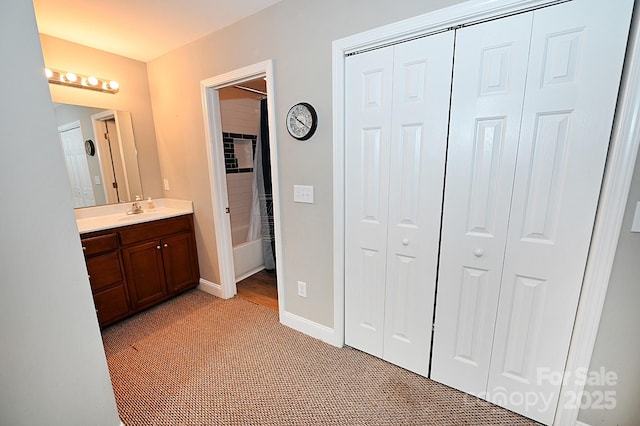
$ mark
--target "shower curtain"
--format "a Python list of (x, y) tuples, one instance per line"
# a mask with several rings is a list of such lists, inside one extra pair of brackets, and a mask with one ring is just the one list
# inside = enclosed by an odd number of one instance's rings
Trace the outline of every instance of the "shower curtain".
[(264, 264), (267, 270), (275, 270), (275, 244), (273, 210), (273, 201), (269, 141), (267, 109), (267, 99), (262, 99), (260, 103), (260, 129), (256, 144), (254, 156), (253, 198), (250, 223), (247, 241), (252, 241), (258, 239), (262, 240)]

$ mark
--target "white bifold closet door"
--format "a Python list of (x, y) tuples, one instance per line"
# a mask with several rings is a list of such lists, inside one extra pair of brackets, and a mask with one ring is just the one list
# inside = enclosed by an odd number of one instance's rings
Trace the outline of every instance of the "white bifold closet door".
[(454, 35), (451, 31), (444, 33), (348, 57), (346, 61), (346, 125), (345, 245), (345, 343), (422, 375), (428, 375), (445, 160)]
[[(587, 257), (607, 153), (633, 2), (624, 0), (611, 7), (611, 3), (588, 0), (575, 1), (459, 30), (457, 38), (448, 162), (443, 217), (442, 242), (431, 378), (481, 397), (546, 424), (552, 424), (560, 390), (560, 381), (550, 378), (564, 370)], [(500, 30), (497, 25), (511, 26)]]
[(457, 36), (446, 188), (443, 216), (443, 227), (431, 378), (461, 390), (478, 395), (486, 390), (488, 369), (500, 288), (521, 119), (522, 103), (524, 95), (532, 14), (528, 13), (470, 27), (459, 32)]

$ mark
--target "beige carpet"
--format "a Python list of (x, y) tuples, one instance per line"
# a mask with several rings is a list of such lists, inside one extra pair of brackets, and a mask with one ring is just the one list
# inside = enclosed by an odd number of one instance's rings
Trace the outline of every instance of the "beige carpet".
[(535, 425), (531, 421), (404, 370), (351, 348), (339, 349), (280, 325), (276, 312), (242, 299), (222, 300), (197, 290), (193, 290), (165, 304), (108, 328), (102, 334), (120, 416), (126, 426), (175, 425), (515, 425)]

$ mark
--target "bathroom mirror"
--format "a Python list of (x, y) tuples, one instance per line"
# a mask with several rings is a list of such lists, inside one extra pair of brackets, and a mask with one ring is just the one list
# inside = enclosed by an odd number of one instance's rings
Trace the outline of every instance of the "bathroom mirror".
[(65, 157), (71, 192), (75, 208), (134, 201), (136, 196), (143, 197), (143, 192), (131, 116), (130, 112), (57, 103), (53, 103), (58, 130)]

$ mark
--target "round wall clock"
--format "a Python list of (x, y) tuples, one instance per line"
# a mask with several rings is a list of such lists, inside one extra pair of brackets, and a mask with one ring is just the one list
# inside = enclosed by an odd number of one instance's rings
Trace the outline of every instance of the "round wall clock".
[(95, 154), (95, 146), (92, 140), (89, 139), (85, 141), (85, 147), (86, 153), (90, 156), (94, 156)]
[(286, 123), (287, 129), (291, 136), (299, 140), (307, 140), (315, 133), (317, 126), (317, 114), (313, 106), (308, 103), (302, 102), (291, 107), (286, 116)]

